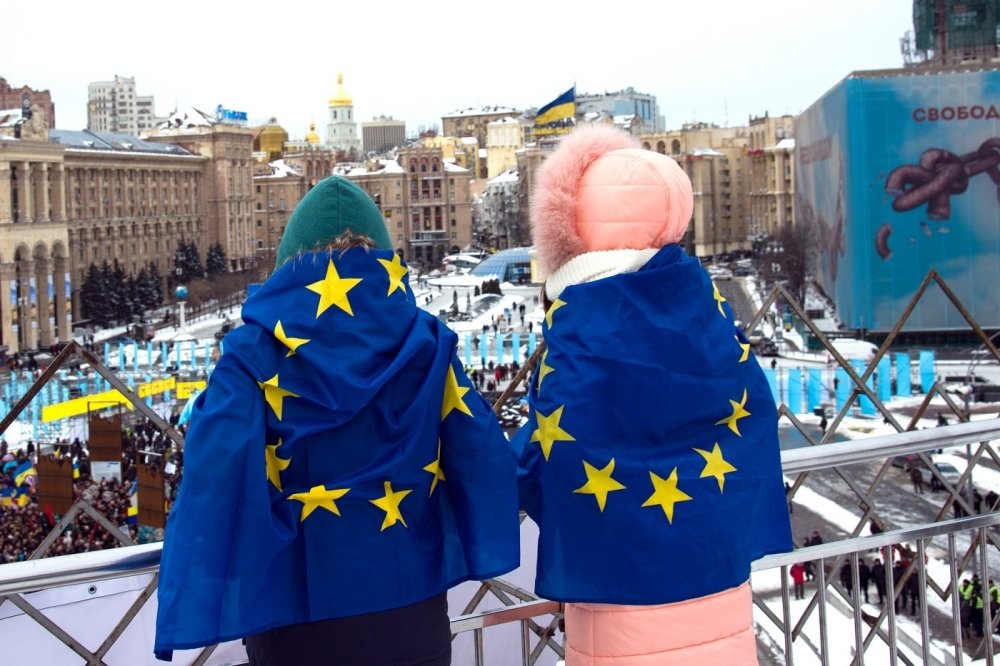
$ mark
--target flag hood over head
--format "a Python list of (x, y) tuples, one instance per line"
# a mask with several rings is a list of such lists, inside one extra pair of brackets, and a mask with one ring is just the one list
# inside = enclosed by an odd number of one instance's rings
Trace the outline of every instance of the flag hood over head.
[(356, 248), (298, 254), (284, 264), (246, 300), (242, 313), (245, 324), (226, 335), (222, 357), (195, 403), (185, 444), (184, 480), (171, 513), (161, 561), (156, 652), (203, 646), (277, 627), (398, 608), (430, 598), (463, 581), (498, 576), (518, 565), (518, 530), (515, 461), (490, 406), (472, 388), (455, 355), (457, 336), (435, 317), (417, 308), (402, 260), (390, 250)]

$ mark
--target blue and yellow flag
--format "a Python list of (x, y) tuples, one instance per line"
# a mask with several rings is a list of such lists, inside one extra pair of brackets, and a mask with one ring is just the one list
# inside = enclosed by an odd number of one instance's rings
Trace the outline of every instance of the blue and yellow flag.
[[(27, 459), (19, 464), (14, 471), (14, 483), (16, 487), (28, 482), (30, 477), (37, 477), (37, 472), (31, 460)], [(34, 479), (31, 480), (33, 483)]]
[(155, 648), (157, 653), (212, 644), (277, 627), (397, 608), (432, 597), (465, 580), (495, 577), (516, 567), (519, 557), (515, 459), (490, 407), (471, 386), (456, 357), (457, 336), (433, 316), (417, 308), (404, 263), (391, 251), (357, 249), (310, 253), (288, 261), (248, 298), (241, 313), (246, 324), (227, 335), (223, 354), (205, 390), (196, 400), (186, 441), (184, 478), (168, 521), (161, 563)]
[(535, 118), (535, 123), (533, 133), (538, 136), (566, 134), (574, 127), (576, 111), (575, 98), (575, 86), (574, 86), (549, 103), (539, 109)]
[(11, 507), (15, 496), (15, 488), (8, 486), (0, 488), (0, 508), (7, 508)]
[(734, 322), (731, 311), (698, 262), (675, 245), (662, 248), (640, 271), (567, 287), (550, 308), (543, 325), (547, 347), (529, 389), (530, 417), (513, 441), (519, 457), (520, 503), (540, 527), (536, 587), (539, 596), (562, 601), (631, 604), (659, 604), (700, 597), (740, 585), (749, 578), (751, 560), (792, 547), (780, 464), (776, 409), (763, 373)]

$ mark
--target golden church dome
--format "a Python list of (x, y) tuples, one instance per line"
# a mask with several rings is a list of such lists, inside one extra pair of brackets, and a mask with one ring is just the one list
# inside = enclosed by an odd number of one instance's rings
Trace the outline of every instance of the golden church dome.
[(305, 139), (306, 142), (312, 145), (317, 145), (320, 143), (320, 139), (319, 135), (315, 131), (315, 123), (311, 122), (309, 126), (309, 132), (306, 134)]
[(337, 80), (338, 89), (335, 96), (329, 99), (328, 104), (330, 106), (353, 106), (353, 101), (344, 89), (343, 82), (343, 75), (338, 73)]
[(259, 146), (259, 150), (268, 153), (270, 159), (276, 159), (280, 156), (284, 149), (284, 145), (288, 140), (288, 134), (277, 122), (275, 118), (271, 118), (269, 124), (262, 129), (258, 137)]

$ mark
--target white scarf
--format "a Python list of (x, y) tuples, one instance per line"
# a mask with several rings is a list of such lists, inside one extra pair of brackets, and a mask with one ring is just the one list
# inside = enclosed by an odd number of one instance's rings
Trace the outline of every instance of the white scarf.
[(588, 252), (577, 256), (567, 262), (546, 279), (545, 286), (547, 298), (552, 301), (559, 297), (563, 290), (569, 286), (593, 281), (619, 274), (635, 272), (650, 260), (659, 251), (658, 247), (642, 250), (624, 249)]

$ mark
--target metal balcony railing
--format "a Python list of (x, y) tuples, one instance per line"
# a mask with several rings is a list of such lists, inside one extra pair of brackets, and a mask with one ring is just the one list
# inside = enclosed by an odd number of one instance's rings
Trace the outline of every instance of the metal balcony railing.
[[(978, 574), (985, 585), (991, 578), (1000, 581), (1000, 514), (994, 505), (978, 516), (972, 482), (973, 470), (986, 470), (987, 486), (998, 491), (1000, 418), (973, 421), (936, 382), (926, 390), (923, 401), (906, 424), (879, 399), (868, 383), (918, 299), (935, 280), (983, 342), (983, 348), (1000, 361), (1000, 352), (933, 270), (889, 336), (864, 370), (854, 369), (780, 286), (772, 292), (746, 329), (753, 331), (775, 301), (782, 298), (824, 346), (852, 383), (851, 393), (818, 440), (797, 414), (781, 404), (778, 416), (800, 432), (807, 446), (782, 452), (783, 471), (789, 480), (789, 509), (809, 492), (831, 495), (842, 514), (836, 541), (763, 558), (754, 564), (751, 579), (761, 664), (953, 664), (994, 662), (993, 632), (999, 619), (988, 603), (964, 619), (983, 628), (984, 638), (964, 630), (962, 601), (957, 593), (961, 576)], [(41, 560), (49, 545), (67, 525), (62, 521), (28, 561), (0, 566), (0, 638), (32, 632), (22, 660), (35, 661), (49, 643), (55, 645), (46, 654), (61, 654), (52, 663), (153, 663), (151, 654), (160, 544), (133, 546), (127, 535), (117, 535), (127, 547)], [(488, 651), (491, 663), (552, 664), (562, 657), (559, 604), (539, 599), (528, 590), (533, 576), (529, 565), (501, 579), (465, 584), (450, 593), (450, 607), (463, 609), (452, 619), (455, 664), (482, 663)], [(93, 355), (71, 343), (0, 422), (1, 434), (70, 356), (76, 353), (179, 446), (184, 439)], [(902, 496), (890, 473), (893, 457), (917, 455), (945, 491), (916, 511), (903, 511), (891, 501)], [(853, 404), (863, 397), (872, 402), (879, 417), (898, 433), (844, 442), (832, 442)], [(897, 575), (885, 574), (885, 605), (861, 603), (860, 560), (873, 550), (889, 562), (897, 558), (908, 563)], [(945, 480), (929, 460), (930, 451), (964, 446), (967, 468), (955, 483)], [(174, 658), (176, 663), (241, 663), (241, 646), (228, 643)], [(806, 598), (790, 598), (789, 567), (803, 561), (813, 561), (817, 575)], [(940, 398), (961, 424), (923, 430), (915, 429), (934, 398)], [(544, 348), (543, 342), (495, 405), (499, 412), (515, 386), (527, 377)], [(915, 576), (917, 595), (909, 600), (916, 622), (894, 608)], [(66, 514), (84, 511), (109, 531), (117, 529), (83, 500)], [(101, 589), (121, 583), (111, 612), (98, 598)], [(47, 595), (74, 589), (73, 603), (56, 609)], [(17, 661), (23, 641), (4, 641), (4, 656)], [(531, 523), (522, 524), (522, 540), (534, 539)], [(971, 517), (946, 520), (948, 512)], [(861, 536), (872, 525), (872, 536)]]
[[(902, 528), (870, 536), (859, 536), (763, 558), (753, 564), (755, 619), (762, 644), (762, 663), (841, 663), (837, 652), (849, 651), (851, 664), (963, 664), (979, 658), (993, 664), (994, 650), (989, 629), (985, 639), (963, 633), (958, 588), (960, 572), (971, 565), (982, 581), (1000, 580), (1000, 513), (993, 513)], [(152, 619), (161, 544), (151, 544), (16, 563), (0, 567), (0, 599), (9, 601), (90, 664), (125, 663), (105, 660), (112, 647), (141, 614), (143, 625), (130, 629), (132, 646), (137, 633), (149, 640), (134, 657), (137, 664), (152, 652)], [(482, 582), (467, 604), (464, 613), (453, 618), (452, 629), (455, 636), (473, 635), (464, 647), (456, 643), (454, 663), (484, 663), (486, 635), (501, 626), (517, 627), (518, 632), (508, 634), (501, 653), (516, 655), (519, 664), (552, 663), (563, 656), (559, 632), (560, 604), (540, 599), (504, 579)], [(783, 470), (788, 476), (890, 459), (895, 456), (1000, 439), (1000, 419), (987, 420), (786, 451), (782, 455)], [(143, 575), (145, 584), (132, 592), (132, 604), (95, 651), (72, 637), (94, 617), (83, 603), (69, 621), (58, 624), (30, 604), (29, 593), (85, 583), (94, 586), (103, 581)], [(887, 572), (885, 584), (887, 600), (899, 596), (911, 575), (919, 579), (919, 619), (900, 629), (901, 614), (888, 602), (879, 610), (852, 600), (859, 600), (858, 557), (874, 549), (886, 554), (889, 548), (912, 556), (903, 578), (896, 580)], [(816, 564), (816, 580), (811, 598), (797, 607), (790, 597), (789, 566), (808, 559)], [(833, 569), (846, 556), (852, 569), (850, 591), (833, 582)], [(979, 611), (983, 628), (997, 628), (998, 619), (987, 603)], [(504, 607), (477, 611), (485, 599), (499, 601)], [(193, 663), (210, 663), (212, 648), (203, 651)], [(780, 573), (780, 586), (768, 584), (768, 574)], [(951, 617), (942, 617), (935, 603), (951, 608)], [(844, 625), (852, 644), (831, 646), (831, 641), (844, 642)], [(928, 556), (932, 549), (945, 554), (940, 562)], [(938, 572), (942, 565), (948, 568), (944, 581)], [(957, 494), (961, 489), (952, 486), (947, 492)]]

